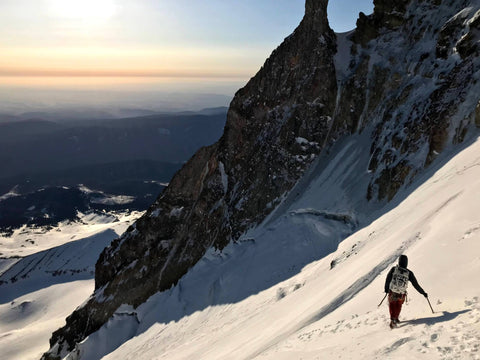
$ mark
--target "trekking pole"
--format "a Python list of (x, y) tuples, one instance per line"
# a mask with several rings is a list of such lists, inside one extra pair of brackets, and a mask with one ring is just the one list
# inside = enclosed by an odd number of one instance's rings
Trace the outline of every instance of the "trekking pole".
[(432, 313), (435, 313), (430, 302), (428, 297), (426, 297), (426, 298), (431, 309)]
[(387, 297), (388, 293), (387, 292), (378, 306), (379, 308), (381, 306), (386, 297)]

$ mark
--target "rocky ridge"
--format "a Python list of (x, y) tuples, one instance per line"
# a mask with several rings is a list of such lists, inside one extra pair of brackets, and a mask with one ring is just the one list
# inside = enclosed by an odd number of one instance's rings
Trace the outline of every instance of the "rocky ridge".
[(382, 202), (392, 199), (399, 189), (433, 161), (445, 147), (463, 141), (469, 129), (480, 126), (479, 85), (479, 1), (400, 0), (376, 0), (374, 13), (368, 16), (360, 14), (356, 30), (348, 34), (335, 34), (328, 25), (326, 0), (307, 0), (305, 16), (298, 28), (272, 54), (261, 69), (235, 97), (231, 103), (223, 136), (216, 144), (201, 149), (174, 177), (168, 187), (140, 220), (104, 250), (96, 264), (95, 291), (86, 304), (67, 318), (67, 325), (53, 334), (50, 349), (43, 359), (58, 359), (74, 349), (76, 344), (101, 327), (121, 304), (140, 305), (156, 292), (170, 288), (212, 247), (220, 249), (263, 220), (282, 200), (321, 152), (326, 151), (338, 140), (357, 132), (369, 131), (371, 135), (369, 174), (371, 179), (365, 190), (365, 199)]

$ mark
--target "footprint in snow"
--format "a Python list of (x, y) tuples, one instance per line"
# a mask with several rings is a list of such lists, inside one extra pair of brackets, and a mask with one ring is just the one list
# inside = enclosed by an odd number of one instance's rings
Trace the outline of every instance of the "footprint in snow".
[(393, 352), (403, 345), (415, 339), (414, 337), (406, 337), (396, 341), (391, 345), (384, 350), (383, 352), (384, 354), (388, 354)]

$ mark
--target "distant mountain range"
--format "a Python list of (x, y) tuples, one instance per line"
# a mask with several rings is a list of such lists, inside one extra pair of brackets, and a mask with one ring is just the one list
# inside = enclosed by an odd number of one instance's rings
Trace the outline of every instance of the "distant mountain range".
[[(38, 119), (20, 120), (0, 123), (0, 228), (4, 229), (21, 226), (22, 224), (43, 225), (53, 224), (64, 219), (74, 219), (78, 210), (116, 210), (125, 209), (144, 210), (155, 200), (174, 174), (195, 151), (218, 140), (222, 133), (226, 118), (226, 108), (214, 108), (195, 112), (167, 113), (138, 117), (115, 119), (56, 121)], [(129, 202), (117, 201), (98, 201), (94, 199), (123, 196), (131, 198)], [(89, 192), (82, 191), (80, 184), (93, 190)]]
[(0, 123), (5, 122), (40, 118), (45, 120), (58, 121), (98, 119), (135, 117), (153, 115), (160, 113), (176, 113), (184, 111), (191, 111), (200, 112), (205, 108), (226, 107), (230, 102), (236, 89), (242, 85), (241, 80), (220, 88), (216, 86), (213, 92), (208, 92), (206, 83), (201, 92), (164, 90), (158, 89), (154, 90), (100, 89), (83, 89), (66, 88), (62, 89), (48, 88), (13, 88), (6, 86), (0, 86)]

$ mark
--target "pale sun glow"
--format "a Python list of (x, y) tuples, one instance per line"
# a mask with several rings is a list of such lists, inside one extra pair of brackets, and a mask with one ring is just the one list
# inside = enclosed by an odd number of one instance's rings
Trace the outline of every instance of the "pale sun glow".
[(56, 17), (66, 18), (89, 19), (107, 19), (115, 15), (116, 7), (114, 0), (49, 0), (49, 6), (51, 14)]

